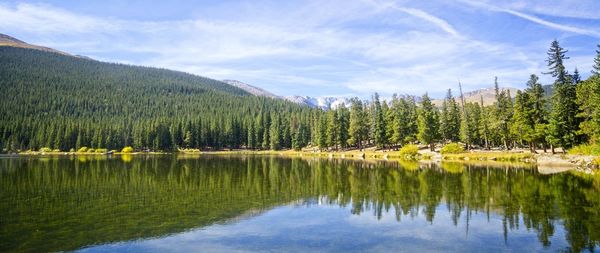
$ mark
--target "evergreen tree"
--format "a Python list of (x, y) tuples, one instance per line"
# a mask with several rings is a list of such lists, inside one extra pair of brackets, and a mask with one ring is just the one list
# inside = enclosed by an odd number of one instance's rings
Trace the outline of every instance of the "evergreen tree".
[(596, 74), (591, 77), (577, 86), (576, 90), (577, 96), (577, 101), (580, 111), (578, 116), (581, 120), (579, 133), (587, 137), (588, 140), (592, 143), (600, 143), (600, 75)]
[(564, 55), (569, 51), (563, 49), (559, 44), (558, 40), (554, 40), (551, 44), (550, 48), (547, 53), (548, 57), (546, 61), (547, 61), (547, 65), (550, 71), (543, 74), (549, 74), (556, 79), (555, 83), (559, 83), (564, 84), (567, 82), (568, 74), (563, 63), (564, 59), (570, 59)]
[(184, 136), (183, 141), (184, 147), (189, 148), (191, 148), (193, 143), (193, 139), (192, 132), (190, 130), (186, 130), (183, 136)]
[(545, 136), (545, 130), (547, 122), (546, 102), (542, 85), (538, 82), (539, 78), (534, 74), (532, 74), (529, 81), (527, 83), (527, 87), (525, 91), (528, 95), (531, 100), (531, 104), (532, 108), (530, 114), (532, 124), (533, 122), (534, 135), (531, 142), (531, 148), (534, 153), (537, 146), (537, 143), (544, 142)]
[(600, 74), (600, 44), (598, 44), (597, 47), (599, 49), (595, 50), (596, 54), (596, 56), (594, 59), (594, 64), (592, 70), (592, 74), (596, 76), (599, 76)]
[(576, 133), (578, 129), (578, 123), (576, 119), (577, 112), (576, 97), (576, 92), (575, 87), (563, 64), (563, 59), (569, 59), (564, 55), (567, 51), (560, 47), (558, 42), (554, 39), (548, 52), (548, 67), (550, 71), (546, 73), (551, 75), (556, 78), (553, 86), (554, 90), (552, 98), (552, 110), (549, 121), (547, 139), (552, 146), (552, 150), (554, 153), (554, 146), (559, 145), (564, 148), (568, 148), (575, 144), (576, 138)]
[(582, 80), (577, 68), (575, 68), (573, 75), (572, 74), (571, 79), (572, 83), (576, 85), (580, 83)]
[(490, 132), (489, 121), (492, 117), (491, 113), (491, 110), (488, 110), (484, 105), (484, 103), (483, 96), (480, 96), (481, 112), (482, 117), (480, 119), (479, 126), (480, 134), (483, 138), (484, 144), (485, 149), (489, 150), (490, 148), (490, 137), (491, 133)]
[(387, 140), (386, 127), (384, 115), (381, 104), (379, 100), (379, 96), (376, 92), (373, 97), (374, 111), (373, 109), (374, 119), (374, 139), (375, 143), (378, 148), (384, 148), (387, 142), (385, 141)]
[(532, 115), (533, 101), (530, 96), (529, 93), (525, 92), (517, 91), (515, 99), (514, 113), (513, 122), (511, 130), (514, 136), (516, 136), (521, 140), (526, 141), (529, 145), (531, 151), (534, 152), (533, 143), (535, 139), (535, 124)]
[(250, 122), (249, 124), (247, 138), (247, 147), (250, 149), (254, 150), (256, 146), (256, 137), (255, 126), (253, 122)]
[(346, 148), (348, 143), (349, 138), (349, 129), (350, 113), (348, 109), (346, 107), (343, 103), (337, 108), (338, 112), (338, 143), (342, 149)]
[(495, 95), (496, 99), (495, 106), (495, 115), (497, 120), (495, 128), (497, 129), (502, 141), (505, 149), (509, 149), (508, 143), (510, 142), (510, 124), (512, 120), (513, 112), (512, 101), (509, 90), (500, 90), (498, 85), (497, 76), (495, 79)]
[(421, 107), (419, 111), (418, 124), (418, 137), (421, 142), (430, 146), (431, 151), (434, 151), (435, 147), (435, 142), (439, 141), (440, 137), (439, 128), (439, 114), (437, 110), (433, 105), (427, 93), (426, 92), (422, 98)]
[(351, 101), (350, 115), (349, 128), (349, 137), (350, 135), (349, 143), (357, 147), (362, 150), (363, 148), (363, 142), (366, 138), (368, 134), (368, 129), (367, 116), (364, 110), (362, 101), (357, 98), (352, 98)]
[(450, 89), (448, 89), (446, 98), (444, 100), (442, 106), (442, 112), (440, 116), (440, 130), (442, 137), (445, 141), (455, 142), (459, 140), (460, 134), (460, 126), (461, 122), (460, 111), (457, 103)]
[(282, 134), (281, 127), (281, 120), (277, 114), (274, 114), (271, 116), (272, 122), (269, 129), (269, 133), (270, 141), (269, 140), (271, 150), (279, 150), (281, 147), (281, 132)]
[(329, 110), (327, 113), (327, 127), (326, 132), (327, 140), (326, 145), (329, 147), (334, 147), (337, 151), (338, 147), (339, 133), (339, 128), (338, 115), (337, 110)]
[(479, 130), (481, 118), (481, 108), (478, 103), (466, 103), (465, 106), (465, 111), (464, 115), (468, 115), (468, 117), (463, 117), (463, 120), (461, 122), (461, 140), (469, 145), (476, 143), (481, 143), (480, 128)]
[(317, 135), (317, 145), (320, 150), (323, 150), (327, 148), (327, 122), (325, 116), (320, 116), (319, 118), (318, 116)]

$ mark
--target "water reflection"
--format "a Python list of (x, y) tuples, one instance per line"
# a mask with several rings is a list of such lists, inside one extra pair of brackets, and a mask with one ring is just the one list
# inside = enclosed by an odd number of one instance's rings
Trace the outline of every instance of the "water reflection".
[[(600, 180), (567, 173), (541, 176), (534, 168), (516, 168), (505, 165), (468, 165), (457, 163), (444, 163), (440, 166), (409, 163), (306, 159), (289, 159), (273, 157), (213, 157), (191, 158), (163, 157), (91, 158), (22, 158), (0, 159), (0, 251), (58, 251), (79, 249), (86, 246), (88, 250), (129, 250), (146, 251), (148, 245), (135, 240), (160, 237), (146, 242), (163, 243), (182, 237), (199, 239), (214, 238), (246, 245), (249, 250), (276, 250), (290, 247), (284, 242), (301, 242), (315, 235), (320, 235), (317, 245), (331, 251), (339, 251), (350, 245), (391, 250), (402, 244), (402, 240), (389, 241), (377, 232), (404, 231), (406, 241), (424, 249), (433, 245), (464, 250), (497, 244), (499, 250), (514, 249), (528, 240), (523, 234), (536, 235), (537, 250), (593, 251), (600, 241)], [(254, 226), (284, 231), (271, 237), (279, 241), (250, 240), (251, 234), (238, 233)], [(461, 234), (471, 234), (463, 245), (455, 241), (444, 240), (445, 231), (459, 229)], [(350, 226), (352, 219), (372, 219), (376, 222), (368, 226)], [(205, 234), (220, 228), (228, 237), (216, 237)], [(292, 230), (297, 223), (314, 224), (311, 229)], [(501, 232), (485, 238), (476, 236), (486, 230)], [(413, 242), (425, 234), (432, 237), (421, 244)], [(127, 241), (116, 246), (109, 243)], [(252, 242), (265, 244), (252, 247)], [(308, 247), (303, 250), (320, 249)]]

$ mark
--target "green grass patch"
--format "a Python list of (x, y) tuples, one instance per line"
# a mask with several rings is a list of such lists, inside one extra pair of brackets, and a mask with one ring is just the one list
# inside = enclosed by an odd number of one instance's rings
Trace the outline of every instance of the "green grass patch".
[(46, 152), (44, 153), (52, 152), (52, 149), (47, 147), (43, 147), (39, 149), (39, 152)]
[(443, 157), (446, 160), (475, 160), (488, 161), (486, 160), (493, 161), (505, 161), (512, 162), (529, 160), (533, 159), (533, 154), (529, 153), (521, 153), (499, 152), (474, 152), (472, 153), (448, 154), (444, 154)]
[(441, 155), (442, 154), (456, 154), (463, 153), (464, 151), (464, 146), (458, 143), (450, 143), (446, 145), (440, 150)]
[(400, 158), (403, 159), (417, 159), (419, 154), (418, 151), (419, 149), (417, 145), (412, 144), (408, 144), (404, 146), (399, 150)]
[(568, 149), (568, 154), (577, 155), (589, 155), (600, 156), (600, 145), (596, 144), (592, 145), (593, 144), (583, 144), (574, 147), (569, 150)]

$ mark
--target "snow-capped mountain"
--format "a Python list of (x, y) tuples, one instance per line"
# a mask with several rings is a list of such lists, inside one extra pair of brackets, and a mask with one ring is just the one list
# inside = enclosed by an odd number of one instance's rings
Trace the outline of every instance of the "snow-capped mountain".
[(309, 106), (315, 108), (320, 108), (326, 110), (330, 108), (334, 109), (338, 107), (343, 103), (347, 106), (349, 105), (349, 99), (340, 97), (320, 97), (298, 96), (290, 96), (284, 97), (278, 96), (270, 92), (258, 87), (236, 80), (222, 80), (223, 82), (236, 87), (244, 90), (253, 95), (279, 99), (283, 99), (299, 104)]
[(251, 94), (255, 95), (256, 96), (261, 96), (273, 98), (280, 98), (280, 97), (270, 92), (258, 87), (239, 81), (235, 80), (222, 80), (223, 82), (231, 85), (246, 91)]
[(292, 102), (309, 106), (315, 108), (320, 108), (325, 110), (330, 109), (334, 109), (342, 105), (348, 106), (350, 102), (348, 98), (338, 97), (320, 97), (298, 96), (286, 96), (285, 99)]

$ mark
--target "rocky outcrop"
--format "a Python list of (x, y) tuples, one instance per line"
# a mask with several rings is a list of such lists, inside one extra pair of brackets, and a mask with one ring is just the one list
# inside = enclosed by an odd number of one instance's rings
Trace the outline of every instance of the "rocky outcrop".
[(586, 173), (590, 173), (594, 170), (598, 169), (598, 167), (594, 162), (595, 157), (591, 156), (577, 155), (537, 155), (536, 158), (536, 162), (538, 167), (538, 171), (543, 174), (547, 174), (558, 173), (570, 170), (576, 170), (581, 171)]

